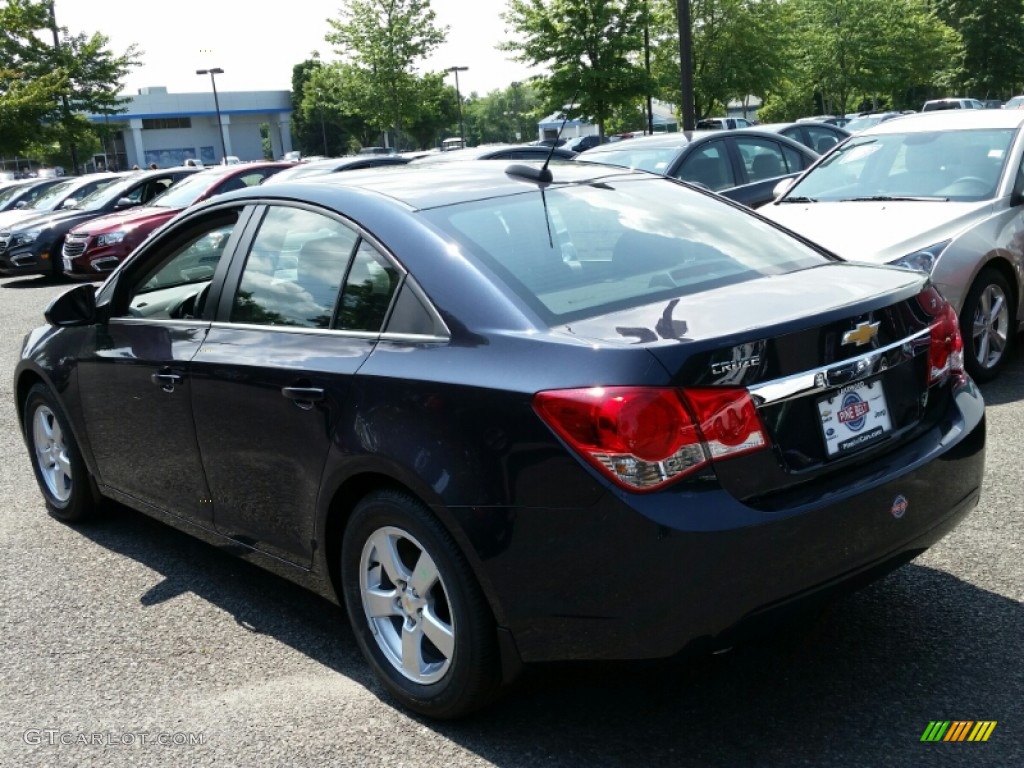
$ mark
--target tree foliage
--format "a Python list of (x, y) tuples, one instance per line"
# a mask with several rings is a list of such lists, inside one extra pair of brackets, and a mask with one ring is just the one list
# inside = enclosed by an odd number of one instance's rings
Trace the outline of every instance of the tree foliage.
[[(124, 111), (124, 99), (119, 96), (123, 79), (138, 62), (139, 50), (134, 46), (118, 56), (108, 48), (109, 39), (100, 33), (71, 35), (66, 28), (57, 27), (50, 0), (8, 0), (0, 9), (0, 153), (16, 152), (58, 144), (66, 148), (94, 138), (95, 130), (84, 114), (116, 114)], [(57, 45), (50, 42), (56, 35)]]
[(403, 121), (414, 118), (417, 111), (417, 87), (416, 64), (427, 56), (446, 39), (447, 27), (437, 27), (436, 16), (428, 0), (353, 0), (340, 10), (341, 19), (327, 19), (332, 30), (325, 38), (342, 58), (341, 64), (334, 69), (345, 92), (344, 100), (352, 112), (359, 115), (370, 125), (382, 130), (393, 125), (397, 136), (401, 135)]
[(500, 142), (513, 143), (536, 139), (538, 122), (546, 112), (544, 102), (536, 85), (528, 83), (512, 83), (508, 88), (495, 90), (482, 97), (471, 93), (464, 108), (467, 141), (472, 144)]
[(1020, 92), (1024, 77), (1024, 0), (935, 0), (934, 5), (938, 16), (960, 34), (963, 44), (963, 59), (951, 78), (959, 92), (978, 98), (1007, 98)]
[(763, 120), (791, 119), (812, 110), (840, 114), (863, 108), (921, 108), (921, 94), (946, 90), (962, 59), (959, 35), (937, 16), (930, 0), (783, 0), (794, 30), (788, 55), (793, 64), (786, 77), (771, 93), (760, 115)]
[(576, 97), (575, 113), (587, 116), (596, 122), (603, 135), (605, 123), (620, 106), (643, 99), (651, 87), (639, 52), (643, 51), (643, 31), (650, 5), (644, 0), (510, 0), (503, 17), (518, 37), (503, 43), (499, 48), (516, 53), (516, 60), (535, 66), (545, 66), (551, 74), (539, 84), (550, 108), (561, 109)]
[[(788, 60), (790, 35), (786, 5), (775, 0), (691, 0), (692, 40), (695, 114), (699, 118), (723, 112), (729, 101), (752, 95), (762, 97), (777, 87), (784, 77), (789, 64)], [(681, 77), (677, 3), (673, 0), (657, 0), (654, 13), (655, 49), (653, 68), (658, 82), (658, 94), (667, 101), (679, 104)]]

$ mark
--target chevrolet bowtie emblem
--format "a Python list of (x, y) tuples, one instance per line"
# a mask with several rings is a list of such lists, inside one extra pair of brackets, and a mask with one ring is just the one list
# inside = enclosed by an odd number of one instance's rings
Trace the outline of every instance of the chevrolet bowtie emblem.
[(842, 345), (853, 344), (859, 347), (870, 343), (877, 335), (879, 326), (879, 322), (870, 323), (866, 322), (862, 322), (857, 324), (853, 330), (848, 331), (842, 336)]

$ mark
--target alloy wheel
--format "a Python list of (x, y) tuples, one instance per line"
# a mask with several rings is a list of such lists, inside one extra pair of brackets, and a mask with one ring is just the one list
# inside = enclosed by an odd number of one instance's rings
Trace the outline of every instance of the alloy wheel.
[(378, 528), (364, 543), (360, 560), (360, 589), (363, 611), (378, 647), (395, 670), (412, 682), (423, 685), (433, 684), (442, 679), (451, 665), (456, 648), (455, 625), (447, 590), (434, 560), (419, 541), (406, 531), (394, 526)]
[(998, 365), (1006, 351), (1009, 332), (1010, 315), (1008, 298), (1000, 285), (989, 283), (981, 292), (974, 312), (972, 332), (974, 355), (979, 366), (984, 369), (989, 369)]
[(36, 409), (33, 421), (33, 438), (36, 462), (45, 485), (52, 496), (61, 503), (67, 502), (71, 497), (73, 480), (71, 463), (68, 453), (68, 448), (61, 426), (54, 413), (47, 405), (41, 405)]

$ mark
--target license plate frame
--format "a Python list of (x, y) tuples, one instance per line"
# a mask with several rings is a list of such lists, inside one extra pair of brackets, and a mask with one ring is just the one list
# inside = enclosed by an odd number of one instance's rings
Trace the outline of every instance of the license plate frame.
[(817, 400), (819, 421), (828, 457), (832, 459), (858, 450), (885, 438), (893, 430), (887, 400), (881, 378), (877, 378), (850, 384)]

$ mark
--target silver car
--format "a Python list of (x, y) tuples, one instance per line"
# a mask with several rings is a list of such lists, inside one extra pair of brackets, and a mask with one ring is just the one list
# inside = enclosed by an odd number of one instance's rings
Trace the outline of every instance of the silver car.
[(788, 188), (771, 204), (760, 208), (762, 214), (848, 259), (890, 264), (926, 271), (959, 313), (967, 369), (976, 380), (991, 380), (1004, 364), (1016, 333), (1024, 326), (1021, 297), (1024, 286), (1024, 131), (1024, 110), (959, 110), (923, 113), (880, 124), (853, 137), (827, 155)]

